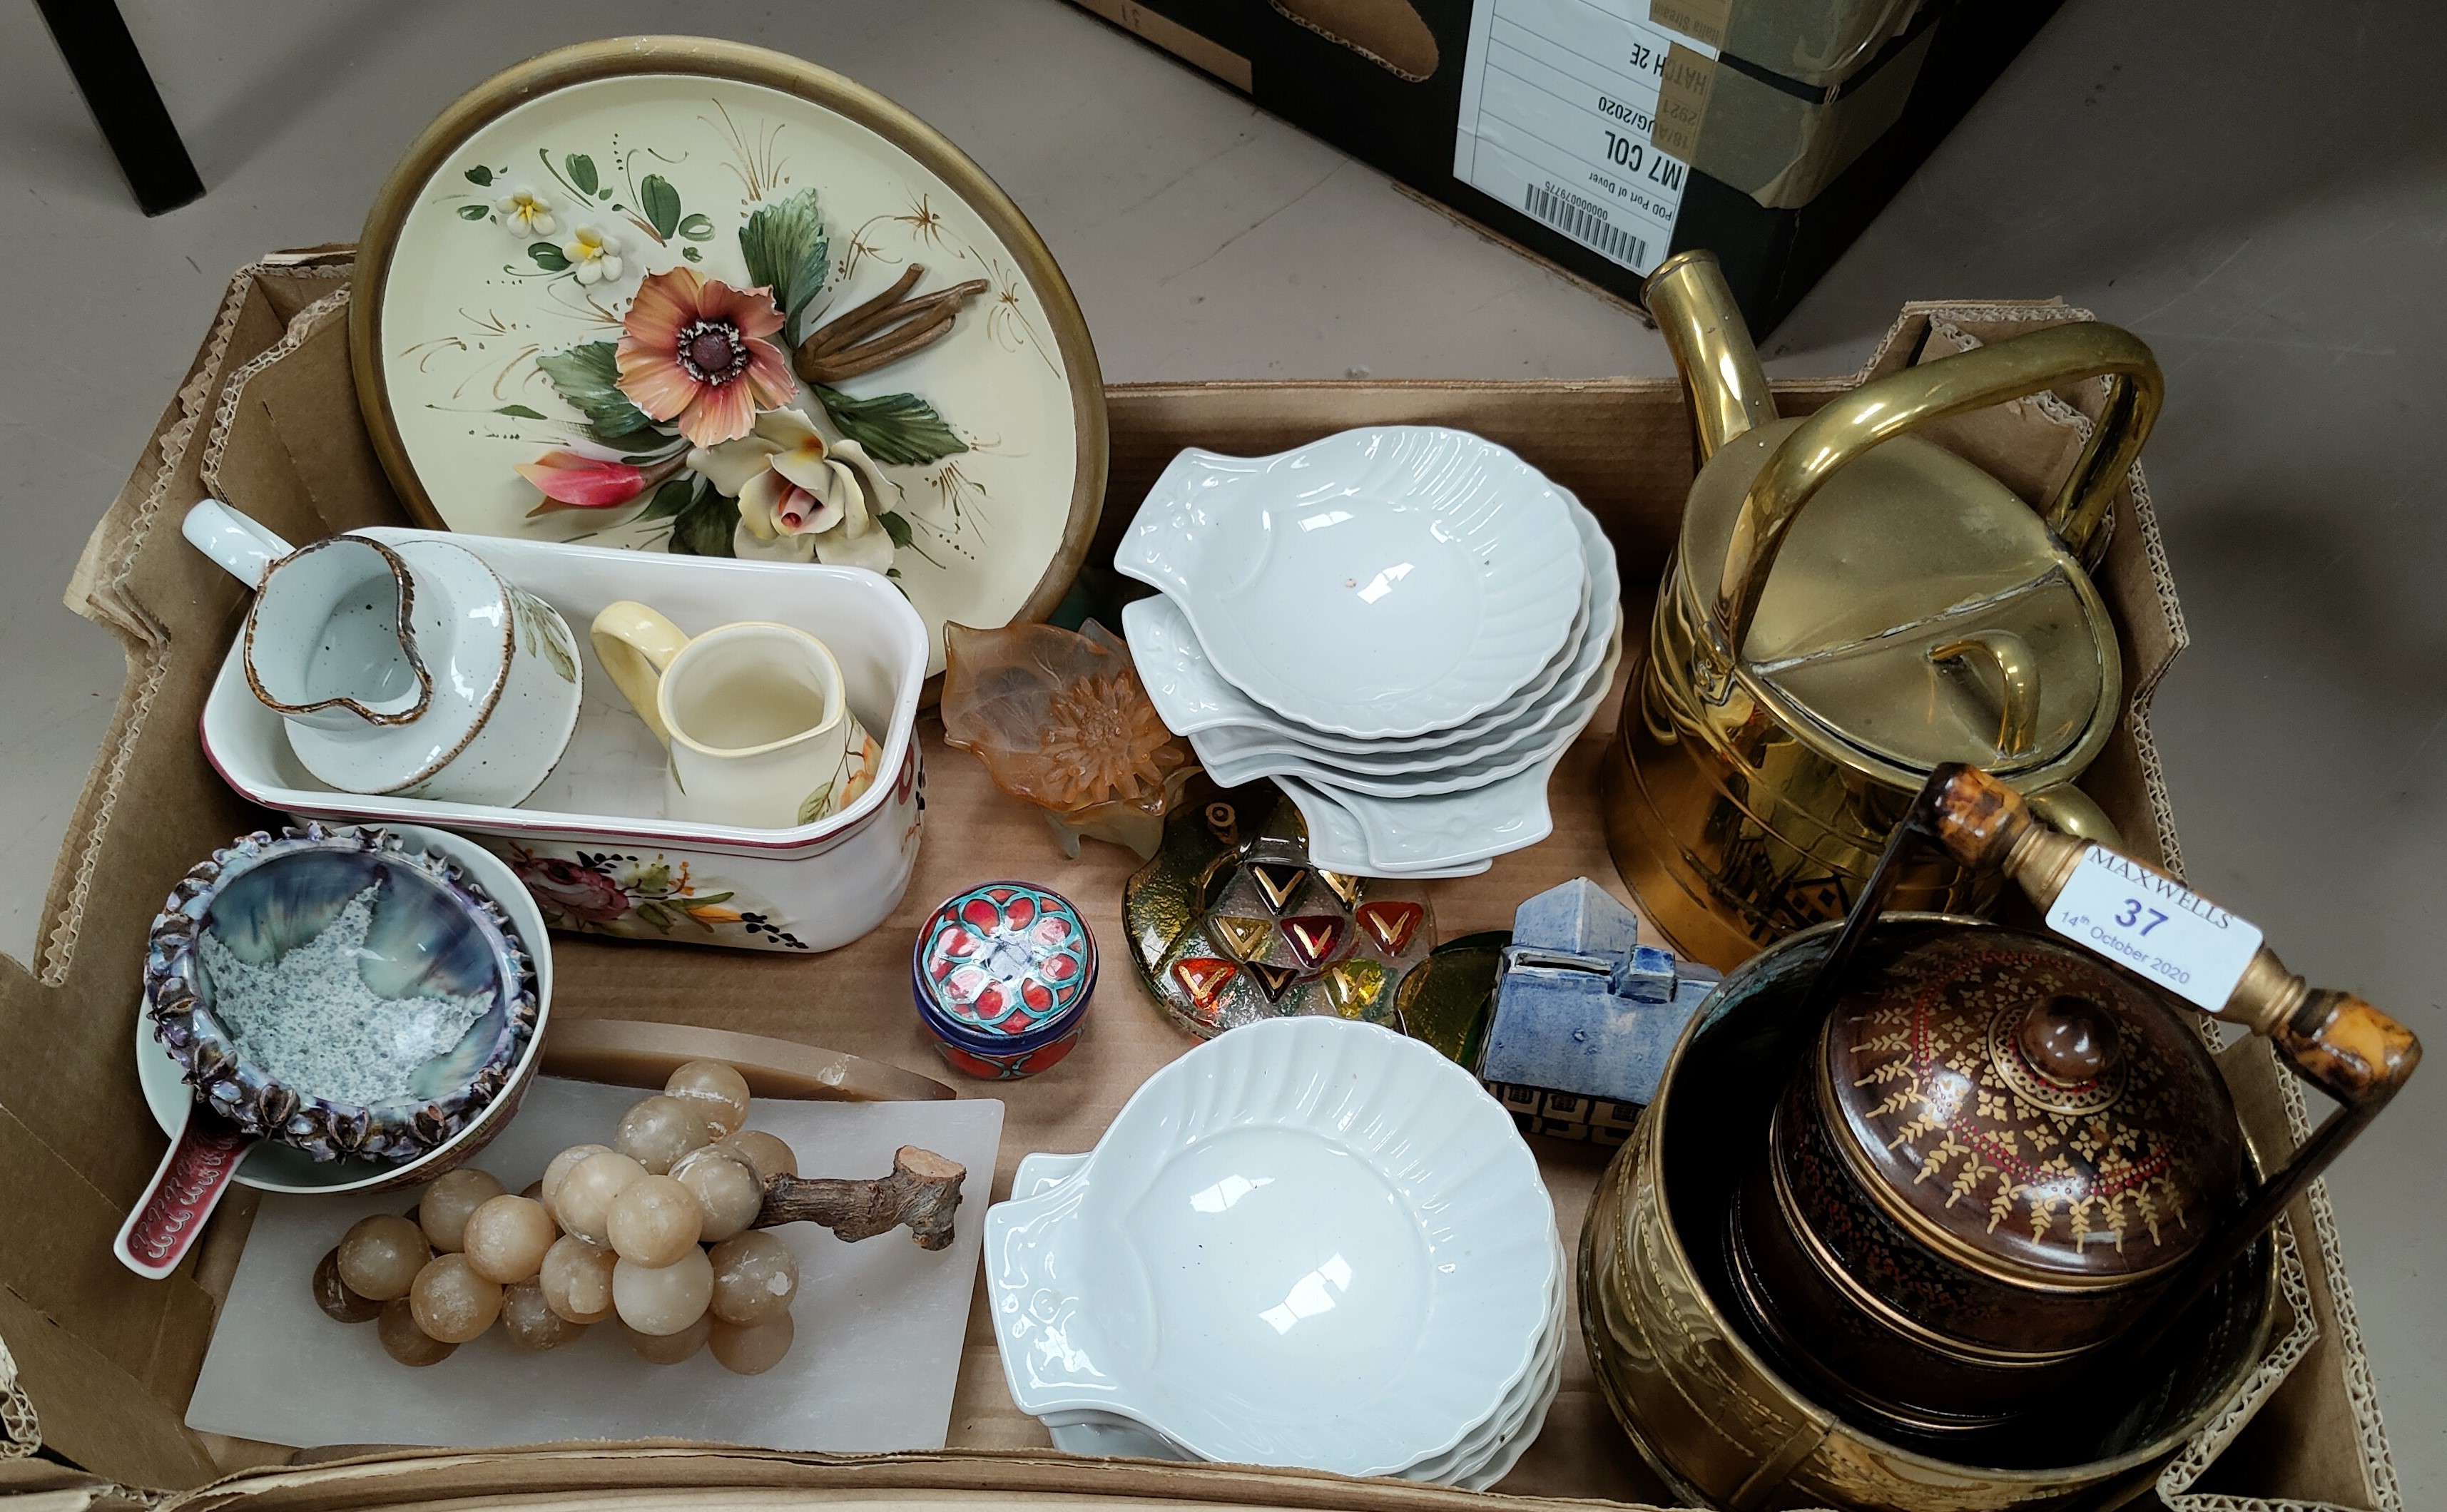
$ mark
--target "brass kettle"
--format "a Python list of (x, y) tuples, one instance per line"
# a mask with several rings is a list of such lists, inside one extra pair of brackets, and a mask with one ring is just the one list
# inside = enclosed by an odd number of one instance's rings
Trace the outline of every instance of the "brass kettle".
[[(1842, 395), (1807, 418), (1782, 419), (1714, 255), (1701, 250), (1669, 257), (1647, 281), (1645, 298), (1686, 382), (1700, 465), (1655, 610), (1647, 655), (1606, 776), (1604, 808), (1610, 851), (1648, 915), (1683, 954), (1727, 970), (1785, 933), (1844, 916), (1912, 796), (1939, 765), (1966, 762), (1999, 775), (2061, 829), (2112, 844), (2119, 839), (2107, 816), (2071, 784), (2106, 746), (2123, 708), (2122, 670), (2115, 628), (2083, 561), (2161, 406), (2163, 380), (2149, 349), (2123, 330), (2088, 321), (2053, 327), (1887, 375)], [(2041, 515), (1979, 466), (1910, 431), (1928, 422), (2100, 375), (2111, 379), (2105, 410), (2049, 508)], [(1964, 913), (1993, 901), (1997, 883), (1932, 860), (1905, 880), (1899, 906)]]

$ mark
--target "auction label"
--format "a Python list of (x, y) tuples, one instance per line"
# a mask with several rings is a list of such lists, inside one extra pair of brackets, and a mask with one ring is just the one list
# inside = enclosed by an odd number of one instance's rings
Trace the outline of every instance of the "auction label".
[(2263, 941), (2262, 930), (2150, 868), (2094, 845), (2087, 849), (2046, 917), (2050, 929), (2120, 963), (2211, 1011), (2222, 1010)]
[[(1693, 139), (1717, 49), (1655, 24), (1645, 0), (1474, 0), (1456, 140), (1455, 177), (1639, 274), (1650, 272), (1667, 254), (1689, 170), (1684, 160), (1658, 146), (1661, 89), (1675, 116), (1662, 139), (1677, 143)], [(1669, 83), (1669, 59), (1681, 85)]]

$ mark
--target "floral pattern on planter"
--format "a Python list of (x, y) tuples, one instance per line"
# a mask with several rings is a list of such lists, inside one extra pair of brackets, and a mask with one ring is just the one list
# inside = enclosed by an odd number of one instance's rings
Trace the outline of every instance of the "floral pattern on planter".
[(810, 948), (787, 929), (773, 908), (733, 887), (695, 878), (692, 860), (672, 861), (660, 852), (650, 856), (573, 849), (566, 857), (541, 852), (513, 841), (496, 848), (525, 885), (552, 929), (630, 938), (804, 951)]

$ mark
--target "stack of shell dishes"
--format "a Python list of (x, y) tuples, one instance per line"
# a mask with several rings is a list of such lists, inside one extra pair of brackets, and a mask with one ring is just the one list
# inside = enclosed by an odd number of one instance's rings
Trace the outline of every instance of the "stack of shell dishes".
[(988, 1212), (985, 1242), (989, 1301), (1009, 1389), (1068, 1452), (1278, 1465), (1486, 1489), (1508, 1474), (1541, 1428), (1559, 1384), (1564, 1336), (1564, 1257), (1536, 1162), (1505, 1111), (1462, 1069), (1425, 1045), (1365, 1023), (1304, 1016), (1257, 1023), (1196, 1048), (1145, 1082), (1090, 1154), (1024, 1159), (1010, 1200)]
[(1620, 581), (1612, 548), (1592, 514), (1508, 448), (1463, 431), (1424, 425), (1351, 429), (1268, 458), (1237, 458), (1188, 448), (1157, 480), (1114, 558), (1117, 570), (1160, 591), (1124, 608), (1123, 624), (1141, 680), (1167, 727), (1188, 738), (1205, 768), (1224, 787), (1272, 778), (1302, 811), (1316, 865), (1346, 876), (1427, 878), (1472, 875), (1551, 833), (1547, 781), (1609, 687), (1621, 653)]

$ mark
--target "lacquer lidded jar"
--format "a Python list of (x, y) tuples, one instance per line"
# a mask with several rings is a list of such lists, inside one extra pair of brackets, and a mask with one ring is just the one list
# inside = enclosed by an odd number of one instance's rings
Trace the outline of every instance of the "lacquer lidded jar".
[(1092, 936), (1073, 905), (1060, 895), (1030, 883), (995, 880), (946, 899), (920, 930), (913, 955), (913, 995), (919, 1014), (947, 1063), (969, 1075), (995, 1080), (1025, 1078), (1056, 1065), (1075, 1048), (1095, 986), (1098, 957)]

